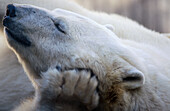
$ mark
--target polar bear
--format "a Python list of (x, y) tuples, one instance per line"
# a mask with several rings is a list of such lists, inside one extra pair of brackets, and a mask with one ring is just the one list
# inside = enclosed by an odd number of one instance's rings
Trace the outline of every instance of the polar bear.
[[(91, 105), (95, 107), (97, 111), (104, 110), (109, 111), (128, 110), (126, 111), (139, 110), (168, 111), (170, 108), (169, 104), (170, 100), (169, 84), (170, 82), (170, 61), (169, 57), (170, 53), (169, 48), (170, 40), (162, 38), (163, 39), (160, 43), (160, 47), (159, 48), (157, 38), (153, 38), (153, 40), (146, 43), (144, 42), (139, 43), (129, 39), (129, 40), (122, 39), (118, 37), (111, 31), (105, 27), (88, 18), (75, 13), (60, 9), (53, 11), (51, 11), (34, 6), (14, 4), (16, 5), (8, 5), (8, 12), (3, 22), (7, 41), (10, 47), (16, 54), (32, 82), (36, 90), (36, 97), (31, 102), (31, 100), (25, 103), (28, 108), (41, 108), (44, 106), (40, 99), (45, 97), (45, 101), (49, 102), (45, 108), (52, 110), (56, 110), (51, 108), (57, 108), (58, 104), (57, 100), (62, 100), (57, 95), (60, 89), (65, 90), (57, 81), (60, 81), (58, 76), (65, 75), (57, 72), (51, 74), (55, 77), (47, 76), (47, 78), (51, 81), (56, 78), (56, 83), (52, 82), (54, 90), (51, 91), (51, 84), (46, 84), (50, 82), (45, 81), (45, 85), (41, 81), (43, 77), (49, 74), (48, 69), (57, 69), (62, 71), (67, 71), (79, 69), (79, 72), (88, 70), (97, 77), (97, 81), (99, 82), (98, 87), (100, 98), (99, 104), (96, 102), (87, 102)], [(49, 100), (46, 92), (52, 91), (52, 95), (55, 101)], [(97, 82), (92, 83), (94, 84), (87, 86), (96, 86)], [(35, 103), (35, 105), (28, 105), (28, 103)], [(164, 45), (164, 49), (161, 49), (161, 45)], [(90, 93), (92, 98), (94, 93)], [(43, 74), (41, 73), (47, 71), (48, 72)], [(46, 85), (48, 87), (40, 87)], [(81, 76), (81, 74), (76, 74), (76, 75)], [(72, 79), (68, 78), (69, 82)], [(68, 82), (64, 81), (65, 85)], [(89, 99), (93, 101), (93, 98)], [(24, 108), (24, 105), (20, 106)]]
[[(27, 3), (36, 4), (36, 5), (50, 9), (60, 8), (72, 11), (88, 17), (103, 25), (108, 24), (112, 24), (108, 26), (110, 27), (111, 25), (111, 29), (119, 38), (128, 39), (138, 42), (147, 44), (152, 45), (166, 51), (169, 45), (168, 44), (167, 40), (164, 35), (161, 34), (150, 30), (129, 19), (115, 14), (111, 14), (109, 15), (105, 13), (90, 11), (75, 3), (67, 0), (51, 0), (47, 4), (47, 1), (43, 1), (42, 0), (43, 4), (38, 2), (41, 2), (38, 0), (31, 1), (31, 0), (27, 1), (19, 0), (14, 0), (10, 2)], [(1, 50), (0, 57), (0, 86), (1, 84), (0, 93), (0, 110), (7, 111), (9, 110), (18, 104), (20, 99), (22, 100), (23, 98), (28, 97), (33, 94), (34, 90), (30, 82), (26, 76), (14, 53), (10, 50), (8, 48), (3, 39), (3, 35), (2, 37), (2, 41), (0, 41)], [(156, 42), (152, 42), (153, 38)], [(57, 9), (53, 11), (56, 11), (60, 9)], [(8, 2), (10, 1), (6, 1), (6, 3)], [(53, 5), (50, 4), (52, 3)]]

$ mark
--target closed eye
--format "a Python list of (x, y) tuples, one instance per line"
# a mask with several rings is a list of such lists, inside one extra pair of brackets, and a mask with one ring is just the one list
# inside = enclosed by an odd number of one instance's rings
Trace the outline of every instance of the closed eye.
[(67, 33), (63, 30), (63, 29), (61, 25), (58, 23), (59, 24), (55, 24), (56, 28), (61, 32), (65, 34)]
[(65, 22), (63, 21), (65, 20), (59, 19), (53, 19), (55, 20), (51, 19), (53, 22), (58, 31), (59, 31), (64, 34), (66, 34), (67, 28), (67, 26)]

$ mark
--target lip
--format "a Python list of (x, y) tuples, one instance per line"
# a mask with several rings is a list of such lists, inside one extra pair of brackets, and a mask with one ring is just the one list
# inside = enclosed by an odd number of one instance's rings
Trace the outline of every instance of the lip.
[(4, 16), (3, 19), (2, 23), (3, 21), (3, 26), (8, 27), (8, 25), (10, 21), (10, 17), (9, 16)]
[(18, 43), (26, 47), (27, 47), (31, 46), (31, 42), (26, 38), (28, 37), (26, 37), (21, 34), (13, 33), (13, 31), (9, 30), (6, 26), (5, 28), (5, 32), (8, 38), (11, 39), (12, 39)]

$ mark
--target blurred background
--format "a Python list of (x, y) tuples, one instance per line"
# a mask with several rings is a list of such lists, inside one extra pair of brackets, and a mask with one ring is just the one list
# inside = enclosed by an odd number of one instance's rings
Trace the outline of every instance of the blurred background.
[(138, 22), (148, 28), (159, 32), (166, 33), (170, 32), (170, 0), (73, 0), (75, 1), (87, 8), (92, 10), (101, 11), (109, 13), (116, 13), (125, 16), (134, 20)]
[[(170, 0), (68, 0), (70, 1), (74, 1), (86, 8), (92, 10), (109, 13), (109, 14), (114, 13), (125, 16), (134, 20), (138, 22), (148, 28), (162, 33), (170, 33)], [(13, 2), (22, 3), (27, 3), (35, 5), (38, 3), (39, 6), (52, 8), (56, 7), (55, 6), (52, 1), (56, 1), (54, 0), (0, 0), (0, 19), (2, 19), (3, 13), (4, 15), (6, 5), (9, 3), (15, 3)]]

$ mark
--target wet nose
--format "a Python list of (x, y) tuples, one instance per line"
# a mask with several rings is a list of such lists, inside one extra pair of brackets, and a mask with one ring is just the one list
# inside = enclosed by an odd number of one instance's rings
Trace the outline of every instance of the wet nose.
[(13, 4), (9, 4), (8, 6), (7, 4), (6, 16), (13, 17), (15, 17), (16, 16), (15, 11), (15, 6)]

